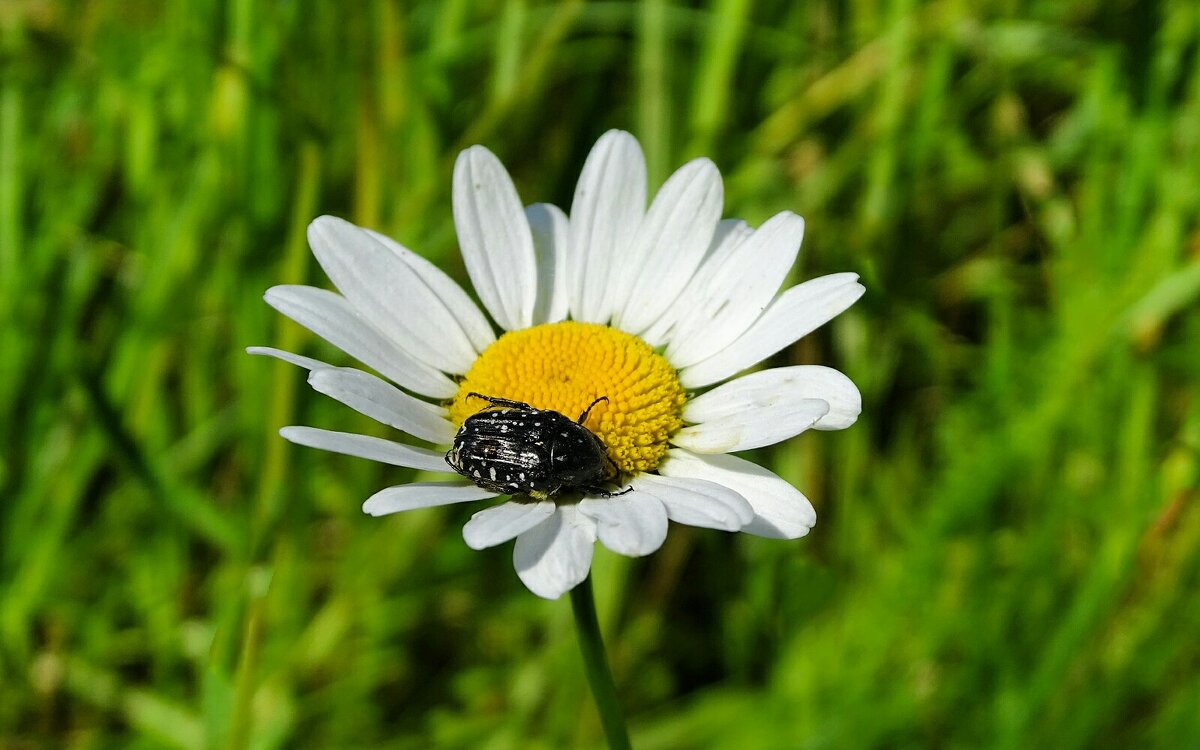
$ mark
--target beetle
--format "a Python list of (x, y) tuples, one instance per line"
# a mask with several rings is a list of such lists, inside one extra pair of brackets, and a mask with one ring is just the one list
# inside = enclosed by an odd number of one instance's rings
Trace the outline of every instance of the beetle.
[(616, 496), (631, 491), (609, 492), (600, 485), (619, 476), (619, 469), (608, 455), (604, 442), (583, 425), (592, 410), (599, 403), (609, 401), (606, 396), (599, 397), (588, 406), (575, 421), (556, 411), (539, 409), (523, 402), (493, 397), (471, 392), (466, 397), (487, 401), (490, 406), (464, 420), (446, 457), (447, 464), (482, 488), (501, 494), (524, 495), (541, 500), (554, 498), (562, 494), (579, 490), (606, 497)]

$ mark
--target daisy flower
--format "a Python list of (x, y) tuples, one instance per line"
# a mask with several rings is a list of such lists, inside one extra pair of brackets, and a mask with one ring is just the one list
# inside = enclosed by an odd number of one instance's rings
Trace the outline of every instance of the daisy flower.
[(676, 170), (648, 204), (644, 155), (631, 134), (611, 130), (598, 141), (585, 162), (568, 215), (549, 203), (523, 207), (509, 174), (489, 150), (475, 145), (458, 156), (453, 175), (453, 216), (467, 272), (483, 308), (434, 264), (381, 234), (326, 215), (313, 221), (307, 233), (314, 255), (339, 292), (305, 286), (275, 286), (264, 295), (270, 305), (379, 374), (333, 365), (271, 348), (250, 348), (307, 369), (312, 388), (435, 449), (377, 438), (302, 426), (283, 427), (282, 437), (298, 444), (452, 476), (382, 489), (364, 502), (364, 511), (376, 517), (405, 510), (498, 498), (497, 494), (454, 474), (445, 452), (466, 419), (491, 405), (468, 394), (515, 401), (575, 418), (600, 396), (584, 424), (606, 447), (624, 494), (572, 493), (546, 498), (510, 496), (476, 513), (462, 530), (466, 544), (478, 550), (516, 539), (513, 558), (519, 577), (534, 594), (554, 600), (587, 578), (596, 540), (617, 553), (640, 557), (661, 547), (670, 522), (789, 539), (805, 535), (816, 520), (806, 496), (769, 470), (732, 454), (784, 441), (808, 429), (844, 429), (856, 420), (861, 404), (858, 390), (844, 374), (822, 366), (792, 366), (742, 373), (817, 328), (853, 304), (865, 291), (853, 272), (824, 276), (781, 290), (800, 247), (805, 222), (786, 211), (753, 228), (739, 220), (721, 220), (724, 188), (714, 163), (699, 158)]

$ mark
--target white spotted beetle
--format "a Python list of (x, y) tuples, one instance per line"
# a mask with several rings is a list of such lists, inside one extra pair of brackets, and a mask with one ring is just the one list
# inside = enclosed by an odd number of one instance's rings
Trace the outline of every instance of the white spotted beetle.
[(631, 491), (610, 492), (600, 485), (619, 476), (619, 469), (609, 457), (604, 442), (583, 425), (595, 405), (608, 400), (606, 396), (599, 397), (573, 421), (557, 411), (538, 409), (526, 403), (470, 392), (467, 397), (488, 401), (491, 406), (465, 419), (446, 457), (448, 465), (480, 487), (501, 494), (522, 495), (541, 500), (553, 498), (576, 490), (610, 498)]

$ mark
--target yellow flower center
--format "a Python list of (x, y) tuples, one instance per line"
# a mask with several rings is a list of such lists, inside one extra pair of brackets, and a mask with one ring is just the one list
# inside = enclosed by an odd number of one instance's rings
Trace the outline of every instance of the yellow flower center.
[(681, 414), (686, 398), (677, 374), (670, 364), (641, 339), (603, 325), (566, 321), (506, 333), (480, 355), (460, 384), (457, 394), (449, 405), (450, 417), (456, 425), (489, 405), (483, 400), (468, 397), (469, 392), (527, 403), (536, 408), (553, 410), (575, 419), (599, 397), (608, 397), (592, 409), (584, 425), (601, 439), (616, 466), (625, 474), (655, 470), (666, 453), (668, 436), (682, 427)]

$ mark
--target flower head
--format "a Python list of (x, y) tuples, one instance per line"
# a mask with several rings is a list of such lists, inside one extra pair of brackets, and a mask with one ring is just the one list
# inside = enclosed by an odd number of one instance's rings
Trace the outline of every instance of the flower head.
[[(780, 538), (802, 537), (816, 521), (812, 506), (800, 492), (767, 469), (731, 454), (779, 442), (809, 429), (841, 429), (855, 422), (861, 406), (858, 390), (842, 373), (820, 366), (782, 367), (734, 377), (799, 339), (849, 307), (865, 291), (852, 272), (821, 277), (780, 291), (800, 247), (805, 222), (791, 212), (780, 213), (755, 230), (740, 220), (721, 220), (723, 193), (719, 171), (707, 158), (690, 161), (671, 176), (647, 207), (645, 165), (639, 145), (630, 134), (612, 130), (601, 138), (586, 160), (568, 216), (552, 204), (523, 207), (510, 177), (495, 156), (479, 145), (462, 152), (455, 166), (453, 196), (455, 224), (466, 267), (485, 312), (443, 271), (389, 238), (332, 217), (320, 217), (309, 226), (309, 244), (339, 293), (303, 286), (276, 286), (265, 294), (269, 304), (388, 379), (269, 348), (251, 348), (308, 369), (312, 388), (416, 439), (447, 447), (474, 414), (499, 408), (478, 394), (576, 418), (592, 405), (583, 424), (605, 448), (613, 486), (570, 485), (565, 493), (522, 493), (477, 512), (463, 529), (466, 543), (477, 550), (515, 539), (514, 563), (522, 582), (540, 597), (557, 598), (587, 577), (596, 540), (620, 554), (639, 556), (657, 550), (671, 522)], [(454, 473), (442, 450), (309, 427), (285, 427), (280, 434), (295, 443), (428, 471)], [(499, 497), (470, 479), (470, 471), (444, 481), (411, 483), (381, 490), (364, 502), (371, 515)], [(545, 437), (531, 431), (506, 440), (531, 443), (520, 467), (546, 468)]]

